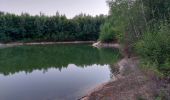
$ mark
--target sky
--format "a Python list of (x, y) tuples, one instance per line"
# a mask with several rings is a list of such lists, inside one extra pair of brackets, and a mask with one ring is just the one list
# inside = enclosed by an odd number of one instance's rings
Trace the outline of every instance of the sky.
[(36, 15), (40, 13), (41, 12), (46, 14), (44, 15), (50, 15), (48, 16), (55, 15), (57, 11), (61, 14), (65, 14), (68, 18), (71, 18), (78, 14), (83, 13), (88, 14), (93, 16), (101, 14), (108, 14), (108, 9), (109, 9), (106, 3), (106, 0), (0, 0), (0, 11), (2, 11), (11, 13), (20, 14), (23, 12), (25, 13), (26, 12), (32, 15)]

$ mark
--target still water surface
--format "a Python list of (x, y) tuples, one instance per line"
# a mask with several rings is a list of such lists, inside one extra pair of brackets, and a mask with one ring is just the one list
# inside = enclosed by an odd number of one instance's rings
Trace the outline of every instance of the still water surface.
[(4, 48), (0, 49), (0, 100), (75, 100), (86, 94), (87, 94), (88, 90), (95, 87), (97, 85), (107, 81), (113, 76), (114, 71), (113, 66), (116, 62), (120, 56), (118, 50), (108, 49), (100, 49), (94, 48), (89, 45), (85, 44), (81, 45), (77, 44), (78, 45), (74, 45), (68, 44), (70, 45), (50, 45), (28, 46), (23, 46), (8, 48)]

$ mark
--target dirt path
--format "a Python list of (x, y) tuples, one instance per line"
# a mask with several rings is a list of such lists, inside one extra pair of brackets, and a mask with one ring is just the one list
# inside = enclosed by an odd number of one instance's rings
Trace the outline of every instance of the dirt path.
[(116, 79), (117, 80), (113, 80), (99, 87), (95, 88), (93, 92), (90, 93), (81, 100), (154, 100), (154, 96), (156, 89), (156, 82), (152, 80), (148, 77), (138, 68), (139, 62), (138, 58), (134, 58), (136, 57), (128, 59), (129, 58), (125, 58), (118, 62), (118, 64), (113, 67), (119, 67), (119, 72), (115, 75)]

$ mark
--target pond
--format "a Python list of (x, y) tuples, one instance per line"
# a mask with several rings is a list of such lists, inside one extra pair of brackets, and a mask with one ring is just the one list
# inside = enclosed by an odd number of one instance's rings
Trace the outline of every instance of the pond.
[(8, 48), (1, 48), (0, 51), (0, 100), (75, 100), (87, 94), (88, 90), (93, 88), (97, 85), (107, 81), (113, 77), (113, 73), (114, 71), (113, 66), (118, 60), (120, 56), (119, 51), (114, 49), (105, 48), (101, 49), (94, 48), (88, 44), (67, 44), (63, 45), (47, 45), (25, 46), (20, 46)]

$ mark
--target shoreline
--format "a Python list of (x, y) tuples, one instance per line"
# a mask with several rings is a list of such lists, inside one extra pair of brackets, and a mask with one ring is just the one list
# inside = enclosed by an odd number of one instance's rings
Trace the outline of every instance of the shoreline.
[(155, 92), (156, 91), (158, 91), (156, 81), (152, 79), (148, 76), (143, 73), (138, 67), (139, 63), (139, 59), (137, 57), (133, 57), (131, 58), (124, 58), (119, 61), (115, 65), (115, 67), (118, 67), (119, 71), (119, 73), (115, 75), (115, 79), (110, 79), (108, 82), (102, 83), (94, 88), (90, 90), (88, 94), (80, 99), (79, 100), (118, 100), (138, 100), (139, 97), (143, 98), (145, 100), (154, 100)]
[(118, 72), (114, 73), (112, 73), (114, 77), (111, 79), (105, 82), (95, 86), (94, 88), (89, 89), (86, 95), (78, 99), (79, 100), (128, 100), (138, 100), (137, 98), (141, 97), (147, 100), (154, 100), (155, 98), (155, 93), (158, 94), (157, 91), (159, 91), (160, 88), (158, 80), (153, 79), (154, 76), (148, 75), (139, 68), (139, 58), (135, 56), (128, 58), (122, 49), (121, 45), (117, 43), (112, 43), (106, 44), (108, 43), (103, 43), (99, 42), (95, 43), (95, 41), (70, 41), (68, 42), (29, 42), (25, 43), (21, 42), (5, 43), (5, 44), (0, 43), (0, 48), (6, 47), (10, 47), (26, 45), (39, 45), (58, 44), (85, 44), (83, 43), (91, 44), (93, 43), (92, 47), (93, 46), (97, 48), (115, 48), (120, 50), (120, 53), (124, 56), (118, 62), (113, 65), (113, 69), (114, 68), (118, 69)]
[(123, 58), (118, 61), (113, 67), (117, 68), (119, 72), (113, 73), (114, 77), (106, 82), (99, 85), (98, 85), (92, 89), (89, 90), (89, 93), (81, 98), (77, 100), (128, 100), (137, 100), (140, 98), (144, 99), (145, 100), (153, 100), (155, 99), (155, 95), (159, 94), (160, 87), (159, 84), (158, 80), (155, 80), (156, 75), (146, 75), (140, 67), (140, 61), (138, 57), (134, 56), (130, 58), (127, 57), (126, 52), (125, 54), (122, 48), (119, 43), (113, 44), (110, 43), (110, 44), (98, 42), (96, 43), (94, 43), (93, 46), (99, 48), (103, 48), (111, 47), (119, 49), (121, 53), (123, 56)]
[(0, 47), (12, 47), (17, 46), (30, 45), (44, 45), (57, 44), (92, 44), (96, 42), (94, 41), (68, 41), (66, 42), (16, 42), (4, 43), (0, 43)]
[(98, 48), (114, 48), (121, 49), (121, 47), (119, 43), (103, 43), (99, 41), (95, 43), (94, 42), (92, 46)]

